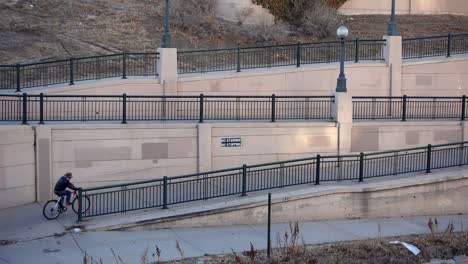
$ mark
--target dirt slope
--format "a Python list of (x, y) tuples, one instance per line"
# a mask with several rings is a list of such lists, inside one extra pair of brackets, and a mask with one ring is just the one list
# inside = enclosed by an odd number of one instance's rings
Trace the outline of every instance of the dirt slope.
[[(163, 27), (164, 1), (159, 0), (0, 0), (0, 64), (22, 63), (43, 60), (128, 51), (152, 52), (159, 46)], [(182, 27), (179, 23), (174, 23), (171, 28), (175, 46), (184, 49), (233, 46), (239, 43), (243, 45), (252, 44), (263, 44), (259, 35), (261, 31), (283, 35), (272, 42), (316, 41), (316, 36), (297, 33), (293, 28), (283, 27), (255, 28), (228, 22), (213, 18), (206, 24), (196, 22)], [(444, 16), (399, 16), (399, 31), (405, 36), (416, 36), (468, 31), (468, 17)], [(351, 30), (351, 37), (370, 38), (380, 38), (386, 30), (387, 16), (354, 16), (340, 18)]]

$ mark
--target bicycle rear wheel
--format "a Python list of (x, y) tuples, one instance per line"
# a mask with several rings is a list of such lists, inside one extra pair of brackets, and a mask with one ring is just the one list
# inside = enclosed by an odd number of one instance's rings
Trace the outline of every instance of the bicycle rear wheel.
[[(82, 212), (84, 213), (88, 211), (90, 206), (90, 201), (89, 197), (85, 196), (82, 196)], [(76, 213), (78, 214), (79, 204), (78, 197), (77, 197), (73, 200), (72, 205), (72, 210)]]
[(57, 201), (58, 200), (50, 200), (44, 205), (43, 210), (43, 214), (46, 219), (51, 220), (56, 219), (60, 214), (61, 213), (60, 206)]

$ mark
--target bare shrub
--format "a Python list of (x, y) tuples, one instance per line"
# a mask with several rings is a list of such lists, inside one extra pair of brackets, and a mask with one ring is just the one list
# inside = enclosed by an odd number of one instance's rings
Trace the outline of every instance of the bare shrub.
[(259, 4), (268, 9), (279, 20), (285, 21), (297, 28), (300, 32), (315, 35), (320, 38), (326, 37), (337, 28), (338, 22), (337, 7), (338, 7), (347, 0), (255, 0), (255, 3)]
[(232, 252), (233, 252), (234, 260), (236, 264), (242, 264), (242, 261), (240, 256), (238, 256), (236, 252), (231, 248)]
[(211, 28), (216, 26), (215, 19), (215, 7), (216, 5), (215, 0), (172, 0), (170, 6), (171, 10), (171, 23), (181, 28), (187, 29), (191, 29), (195, 26), (208, 26)]
[(297, 27), (301, 32), (314, 35), (320, 38), (329, 36), (336, 28), (338, 24), (338, 17), (336, 9), (329, 6), (322, 0), (313, 1), (303, 0), (290, 0), (288, 20), (291, 24)]
[(249, 42), (252, 42), (256, 44), (273, 44), (284, 43), (287, 39), (286, 26), (284, 23), (278, 22), (274, 24), (269, 23), (268, 21), (263, 21), (265, 22), (251, 25), (243, 25), (244, 30), (245, 29)]
[[(279, 252), (280, 256), (280, 261), (283, 262), (300, 259), (307, 251), (304, 239), (300, 234), (300, 227), (298, 222), (293, 223), (289, 223), (289, 230), (286, 230), (283, 235), (277, 234), (277, 248)], [(300, 240), (303, 243), (300, 246)]]
[(249, 259), (251, 264), (255, 264), (255, 259), (257, 255), (257, 252), (254, 247), (251, 241), (250, 244), (250, 250), (247, 255), (248, 255)]

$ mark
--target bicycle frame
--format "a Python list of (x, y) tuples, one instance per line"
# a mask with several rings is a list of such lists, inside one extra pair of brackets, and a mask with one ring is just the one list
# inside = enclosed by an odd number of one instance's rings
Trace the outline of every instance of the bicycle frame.
[[(65, 195), (59, 196), (59, 200), (58, 198), (56, 205), (55, 203), (54, 210), (58, 209), (57, 208), (58, 204), (62, 204), (62, 206), (66, 206), (64, 205), (63, 204), (65, 197)], [(77, 191), (73, 191), (72, 193), (71, 191), (70, 201), (73, 201), (77, 195)]]
[(63, 202), (64, 198), (64, 196), (60, 196), (56, 203), (55, 204), (53, 208), (55, 210), (59, 209), (58, 208), (58, 205), (61, 204), (63, 205), (61, 206), (64, 206), (62, 202)]

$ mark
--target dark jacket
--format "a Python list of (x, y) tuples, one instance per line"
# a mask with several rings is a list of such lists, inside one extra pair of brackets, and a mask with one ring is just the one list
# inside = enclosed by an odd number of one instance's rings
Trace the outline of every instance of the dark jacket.
[(77, 190), (80, 188), (78, 188), (71, 183), (67, 177), (63, 176), (57, 181), (57, 182), (54, 188), (54, 192), (60, 192), (69, 188), (73, 190)]

